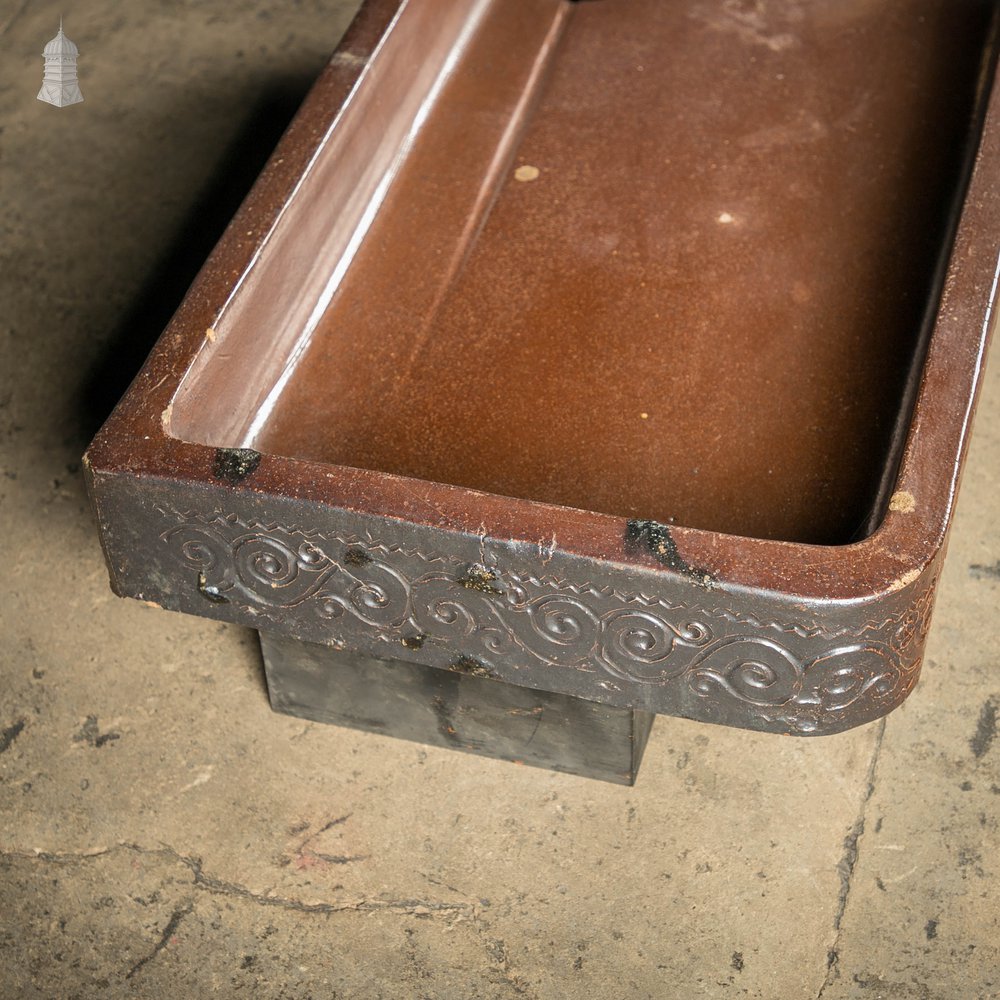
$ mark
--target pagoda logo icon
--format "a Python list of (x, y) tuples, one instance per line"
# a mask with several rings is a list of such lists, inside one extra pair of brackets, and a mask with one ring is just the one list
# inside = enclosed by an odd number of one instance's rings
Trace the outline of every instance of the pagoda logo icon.
[(60, 107), (83, 102), (77, 76), (77, 60), (79, 53), (77, 46), (64, 35), (61, 18), (58, 34), (45, 45), (43, 52), (45, 63), (43, 84), (37, 96), (38, 100)]

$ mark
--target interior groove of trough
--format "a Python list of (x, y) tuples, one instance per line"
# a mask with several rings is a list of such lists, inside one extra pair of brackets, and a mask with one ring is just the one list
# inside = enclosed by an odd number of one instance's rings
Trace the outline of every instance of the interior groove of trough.
[(914, 364), (964, 174), (994, 5), (983, 0), (693, 0), (684, 4), (654, 0), (427, 0), (406, 6), (248, 275), (232, 297), (174, 400), (170, 431), (184, 439), (397, 474), (617, 515), (650, 518), (739, 535), (826, 544), (844, 544), (868, 529)]

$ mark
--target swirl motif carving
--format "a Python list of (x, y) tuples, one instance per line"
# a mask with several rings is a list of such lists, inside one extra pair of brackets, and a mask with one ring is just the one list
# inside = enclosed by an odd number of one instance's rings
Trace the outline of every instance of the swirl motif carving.
[(254, 615), (269, 614), (273, 621), (329, 621), (339, 641), (400, 640), (400, 654), (411, 647), (402, 641), (418, 634), (434, 646), (523, 666), (604, 672), (603, 690), (622, 691), (622, 684), (663, 690), (656, 702), (690, 705), (690, 694), (714, 706), (705, 717), (734, 719), (753, 728), (778, 728), (806, 733), (829, 728), (849, 710), (876, 715), (879, 705), (892, 703), (915, 682), (921, 645), (927, 630), (935, 583), (932, 579), (907, 606), (879, 621), (828, 628), (757, 621), (722, 608), (699, 608), (654, 597), (520, 572), (516, 565), (470, 574), (468, 563), (444, 555), (390, 547), (374, 540), (241, 520), (237, 517), (159, 510), (172, 521), (159, 536), (207, 599), (246, 608)]
[(611, 613), (605, 621), (601, 657), (611, 672), (640, 682), (663, 682), (679, 675), (689, 664), (679, 658), (673, 664), (666, 664), (678, 644), (695, 648), (702, 647), (712, 639), (712, 634), (707, 625), (694, 620), (676, 625), (647, 610), (630, 610)]
[(348, 612), (364, 623), (381, 628), (401, 626), (408, 618), (410, 586), (404, 577), (394, 569), (383, 563), (372, 560), (361, 568), (348, 568), (337, 564), (336, 573), (325, 580), (325, 592), (321, 602), (324, 614), (333, 617), (337, 608)]
[(262, 588), (283, 588), (294, 585), (298, 575), (298, 555), (291, 548), (276, 539), (257, 534), (243, 538), (233, 549), (233, 559), (238, 577), (256, 590)]
[(936, 577), (922, 592), (916, 601), (899, 616), (894, 623), (888, 641), (893, 650), (901, 655), (916, 642), (922, 645), (926, 637), (930, 622), (930, 616), (936, 591)]
[(818, 702), (829, 712), (842, 711), (864, 698), (879, 699), (889, 697), (897, 687), (902, 671), (894, 653), (887, 647), (871, 643), (841, 646), (815, 659), (808, 665), (807, 672)]
[(228, 546), (218, 535), (203, 528), (187, 525), (182, 525), (166, 533), (164, 537), (174, 545), (180, 558), (191, 566), (205, 572), (209, 571), (227, 558)]
[(332, 562), (309, 541), (299, 542), (271, 534), (241, 531), (229, 539), (215, 526), (182, 525), (164, 533), (163, 537), (174, 549), (182, 563), (198, 571), (203, 585), (228, 600), (238, 597), (262, 604), (280, 607), (292, 607), (313, 595), (334, 569)]
[(601, 628), (601, 622), (597, 614), (580, 599), (571, 595), (549, 594), (526, 601), (517, 613), (511, 614), (506, 622), (512, 630), (514, 642), (551, 664), (571, 666), (583, 662), (595, 648)]
[(777, 706), (786, 704), (794, 699), (801, 691), (804, 672), (803, 665), (785, 646), (771, 639), (755, 637), (732, 637), (713, 644), (695, 659), (688, 674), (689, 684), (696, 693), (702, 696), (711, 696), (720, 691), (734, 698), (754, 705)]
[(456, 640), (468, 637), (476, 630), (481, 614), (477, 616), (475, 606), (479, 601), (469, 601), (469, 592), (456, 587), (454, 577), (442, 574), (428, 574), (418, 580), (411, 596), (413, 615), (416, 626), (423, 634), (446, 640)]

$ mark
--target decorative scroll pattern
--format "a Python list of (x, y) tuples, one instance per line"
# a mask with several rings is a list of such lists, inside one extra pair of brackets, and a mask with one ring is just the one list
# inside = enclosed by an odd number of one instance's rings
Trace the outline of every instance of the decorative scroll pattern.
[(853, 629), (747, 622), (726, 609), (694, 607), (644, 595), (535, 575), (533, 566), (508, 565), (491, 567), (362, 538), (242, 520), (234, 515), (210, 517), (160, 510), (174, 522), (160, 534), (170, 553), (212, 602), (232, 604), (266, 628), (269, 622), (310, 622), (323, 625), (331, 638), (368, 636), (413, 647), (428, 642), (463, 655), (546, 668), (599, 672), (598, 686), (611, 692), (631, 688), (660, 689), (661, 697), (642, 696), (644, 704), (665, 711), (706, 701), (701, 717), (730, 721), (743, 714), (742, 725), (807, 733), (828, 730), (846, 710), (875, 718), (880, 704), (893, 705), (915, 682), (933, 591), (933, 582), (900, 613)]

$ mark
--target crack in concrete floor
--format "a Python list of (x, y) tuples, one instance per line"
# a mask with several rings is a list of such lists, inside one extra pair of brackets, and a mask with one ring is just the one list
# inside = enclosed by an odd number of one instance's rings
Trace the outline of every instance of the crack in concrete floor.
[(475, 901), (453, 902), (408, 898), (361, 898), (332, 901), (312, 900), (308, 901), (252, 891), (248, 887), (207, 874), (200, 858), (183, 855), (166, 844), (153, 849), (133, 843), (124, 842), (112, 847), (99, 847), (77, 852), (57, 852), (42, 850), (0, 849), (0, 857), (59, 864), (69, 864), (88, 861), (121, 851), (171, 858), (191, 872), (194, 886), (212, 893), (235, 896), (265, 906), (273, 906), (305, 913), (330, 914), (345, 912), (393, 911), (420, 916), (439, 914), (464, 914), (474, 918), (477, 912)]
[(858, 863), (861, 841), (865, 831), (867, 809), (875, 791), (878, 762), (885, 736), (886, 720), (882, 719), (877, 724), (876, 736), (867, 775), (864, 793), (855, 822), (844, 842), (844, 853), (837, 866), (841, 882), (833, 924), (835, 936), (827, 955), (825, 976), (815, 1000), (822, 1000), (827, 988), (839, 977), (839, 952), (842, 922), (847, 910), (854, 874)]

